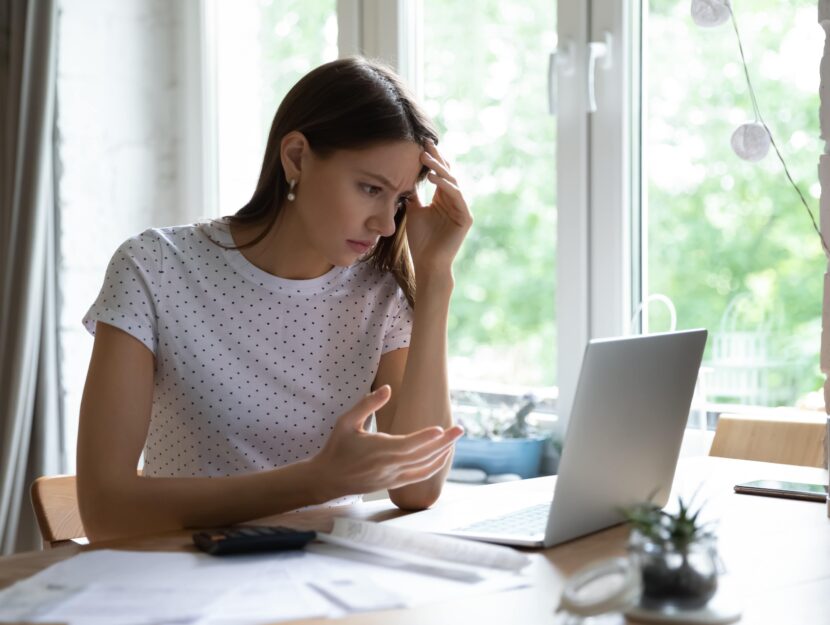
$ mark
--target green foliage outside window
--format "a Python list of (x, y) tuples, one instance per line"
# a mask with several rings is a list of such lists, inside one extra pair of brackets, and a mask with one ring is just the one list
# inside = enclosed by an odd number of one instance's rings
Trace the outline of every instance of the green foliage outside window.
[[(730, 135), (739, 124), (754, 119), (734, 32), (729, 23), (713, 30), (696, 27), (689, 16), (689, 2), (673, 0), (651, 1), (647, 28), (648, 114), (649, 202), (649, 291), (670, 296), (676, 306), (680, 328), (707, 327), (717, 338), (729, 303), (737, 296), (737, 312), (726, 332), (768, 334), (764, 340), (767, 355), (753, 364), (769, 368), (770, 403), (790, 404), (821, 385), (818, 361), (824, 259), (817, 235), (772, 149), (765, 159), (755, 164), (740, 160), (730, 149)], [(822, 150), (818, 122), (818, 67), (823, 39), (813, 0), (762, 0), (734, 5), (750, 73), (762, 113), (792, 173), (816, 212), (817, 208), (817, 160)], [(655, 307), (650, 320), (652, 329), (666, 329), (664, 312)], [(706, 358), (714, 365), (714, 340), (710, 340)], [(711, 398), (736, 401), (728, 396)]]
[(290, 88), (304, 75), (313, 68), (338, 57), (336, 0), (258, 0), (261, 14), (260, 45), (262, 52), (262, 62), (264, 93), (263, 119), (262, 123), (266, 136), (279, 103)]
[[(466, 376), (507, 384), (553, 386), (556, 380), (555, 285), (556, 261), (556, 119), (547, 113), (547, 54), (555, 47), (556, 3), (549, 0), (515, 2), (481, 0), (474, 3), (425, 0), (424, 5), (425, 104), (438, 123), (444, 144), (457, 161), (450, 163), (464, 173), (465, 191), (476, 221), (454, 265), (457, 287), (453, 295), (449, 331), (450, 358), (467, 357), (471, 362)], [(489, 362), (487, 369), (480, 368), (485, 357)]]

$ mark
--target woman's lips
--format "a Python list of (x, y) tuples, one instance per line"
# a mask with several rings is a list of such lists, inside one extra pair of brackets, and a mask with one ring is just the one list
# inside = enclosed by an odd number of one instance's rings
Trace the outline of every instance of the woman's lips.
[(371, 242), (364, 242), (349, 240), (346, 241), (352, 249), (359, 253), (363, 253), (367, 251), (371, 246)]

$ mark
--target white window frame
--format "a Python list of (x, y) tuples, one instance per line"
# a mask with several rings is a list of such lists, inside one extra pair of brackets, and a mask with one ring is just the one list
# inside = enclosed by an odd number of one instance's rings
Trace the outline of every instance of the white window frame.
[(198, 0), (177, 3), (182, 31), (181, 55), (179, 59), (182, 88), (179, 117), (182, 121), (182, 143), (180, 153), (179, 168), (182, 178), (182, 204), (195, 218), (207, 216), (218, 217), (218, 170), (216, 116), (216, 49), (211, 43), (215, 24), (215, 0)]
[(587, 81), (585, 72), (579, 70), (588, 64), (586, 45), (589, 31), (589, 8), (587, 0), (573, 1), (558, 0), (557, 8), (558, 54), (573, 54), (568, 61), (571, 71), (557, 71), (557, 135), (556, 158), (557, 192), (557, 297), (556, 302), (558, 354), (557, 370), (559, 394), (557, 406), (562, 432), (566, 430), (585, 347), (592, 335), (591, 242), (590, 188), (590, 120), (588, 112)]
[(640, 6), (625, 0), (591, 0), (591, 42), (604, 42), (610, 34), (610, 67), (603, 70), (598, 62), (595, 75), (597, 110), (590, 114), (589, 174), (590, 268), (590, 338), (618, 336), (630, 333), (631, 314), (638, 302), (632, 302), (632, 283), (634, 264), (631, 247), (633, 215), (632, 188), (632, 151), (635, 146), (632, 137), (633, 72), (639, 61), (632, 53), (633, 21), (631, 13)]

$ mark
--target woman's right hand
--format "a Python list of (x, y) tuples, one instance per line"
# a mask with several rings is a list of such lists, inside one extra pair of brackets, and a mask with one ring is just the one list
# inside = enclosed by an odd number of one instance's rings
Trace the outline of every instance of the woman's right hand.
[(318, 475), (324, 498), (328, 500), (351, 494), (361, 494), (383, 489), (392, 489), (425, 480), (440, 471), (451, 455), (454, 442), (464, 431), (456, 425), (446, 430), (439, 426), (433, 426), (405, 435), (366, 432), (364, 425), (372, 413), (386, 404), (391, 395), (391, 387), (384, 385), (364, 397), (351, 409), (339, 417), (330, 436), (322, 450), (310, 460)]

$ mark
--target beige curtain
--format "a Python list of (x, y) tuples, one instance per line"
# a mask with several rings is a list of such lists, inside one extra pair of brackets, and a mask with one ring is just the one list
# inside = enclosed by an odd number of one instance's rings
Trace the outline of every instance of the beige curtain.
[(55, 257), (55, 223), (53, 144), (55, 100), (57, 0), (0, 0), (0, 551), (5, 554), (39, 547), (40, 543), (29, 499), (29, 486), (37, 475), (61, 473), (60, 397), (58, 379)]

